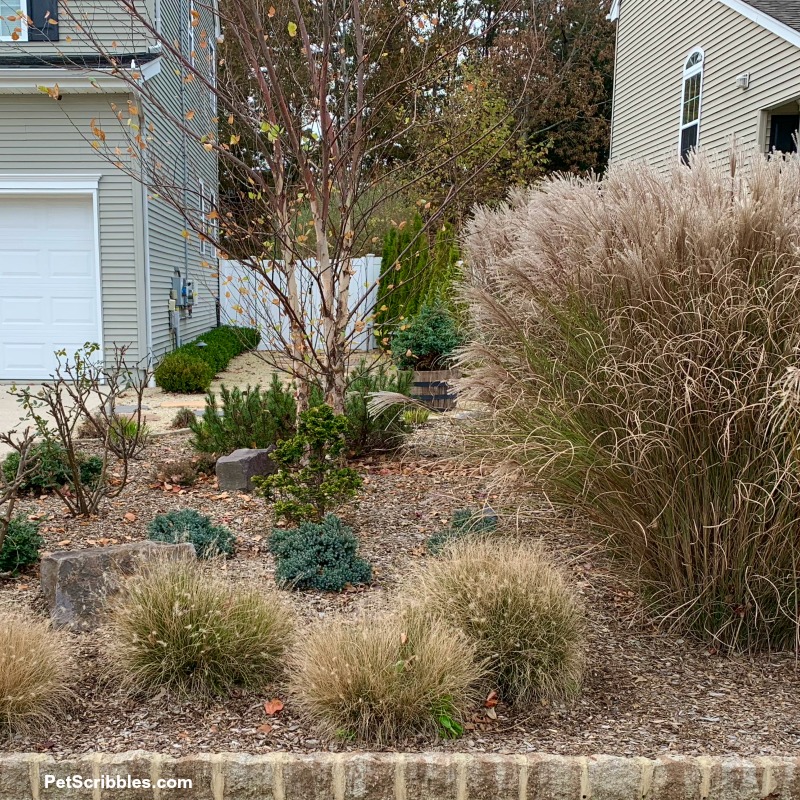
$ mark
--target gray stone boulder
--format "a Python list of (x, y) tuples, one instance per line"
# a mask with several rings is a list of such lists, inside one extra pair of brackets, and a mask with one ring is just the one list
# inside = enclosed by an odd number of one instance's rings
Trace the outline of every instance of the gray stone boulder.
[(252, 477), (270, 475), (276, 471), (276, 465), (270, 456), (275, 446), (271, 446), (265, 449), (237, 449), (229, 455), (219, 458), (216, 463), (216, 472), (220, 490), (250, 492), (253, 488)]
[(81, 631), (93, 630), (103, 623), (109, 598), (119, 592), (125, 577), (135, 574), (144, 565), (160, 559), (196, 559), (195, 550), (191, 543), (171, 544), (146, 541), (112, 546), (70, 551), (58, 551), (42, 558), (40, 572), (42, 589), (54, 626)]

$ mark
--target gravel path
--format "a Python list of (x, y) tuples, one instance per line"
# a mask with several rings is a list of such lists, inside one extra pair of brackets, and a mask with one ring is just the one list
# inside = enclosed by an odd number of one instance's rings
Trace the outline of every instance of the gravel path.
[[(590, 614), (589, 670), (583, 695), (571, 705), (543, 705), (524, 715), (498, 705), (494, 721), (477, 708), (464, 737), (455, 742), (408, 741), (402, 748), (514, 753), (532, 751), (572, 754), (600, 753), (651, 756), (667, 752), (689, 754), (800, 755), (800, 674), (792, 654), (756, 658), (720, 656), (697, 642), (657, 630), (642, 611), (632, 583), (614, 567), (582, 530), (539, 510), (504, 508), (502, 528), (508, 533), (540, 538), (571, 575)], [(211, 705), (172, 702), (163, 696), (132, 699), (102, 681), (102, 633), (73, 636), (80, 654), (76, 704), (70, 718), (48, 737), (0, 740), (1, 750), (48, 752), (63, 755), (98, 750), (109, 752), (142, 749), (180, 755), (195, 752), (354, 749), (350, 744), (322, 742), (294, 711), (292, 700), (277, 686), (264, 693), (239, 693)], [(337, 595), (291, 592), (290, 597), (299, 614), (309, 620), (341, 614), (352, 615), (389, 604), (393, 587), (425, 558), (424, 540), (445, 525), (453, 509), (498, 502), (487, 494), (481, 478), (449, 464), (411, 455), (401, 458), (361, 462), (366, 485), (358, 500), (342, 513), (360, 535), (363, 553), (375, 566), (374, 586)], [(190, 506), (231, 527), (238, 535), (236, 556), (222, 567), (233, 577), (272, 582), (273, 563), (264, 546), (274, 520), (263, 500), (219, 491), (212, 476), (185, 490), (154, 480), (156, 463), (190, 454), (186, 437), (177, 434), (156, 439), (135, 469), (134, 481), (98, 520), (75, 520), (65, 517), (57, 498), (25, 499), (21, 510), (41, 522), (48, 549), (81, 548), (142, 539), (152, 515)], [(39, 616), (45, 613), (35, 569), (17, 579), (0, 581), (0, 606), (26, 606)], [(285, 701), (284, 711), (268, 717), (263, 704), (275, 695)]]

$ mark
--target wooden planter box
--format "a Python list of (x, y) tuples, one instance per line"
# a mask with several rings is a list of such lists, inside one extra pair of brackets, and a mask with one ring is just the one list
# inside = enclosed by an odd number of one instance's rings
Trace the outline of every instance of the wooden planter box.
[(441, 411), (454, 409), (456, 405), (456, 394), (452, 382), (460, 377), (460, 370), (438, 370), (434, 371), (414, 371), (413, 380), (410, 393), (411, 397), (423, 403), (432, 410)]

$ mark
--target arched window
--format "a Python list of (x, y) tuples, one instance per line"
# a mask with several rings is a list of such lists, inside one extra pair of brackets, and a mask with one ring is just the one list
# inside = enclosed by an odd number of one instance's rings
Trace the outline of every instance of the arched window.
[(699, 145), (699, 140), (704, 62), (704, 51), (700, 48), (695, 48), (688, 56), (684, 63), (681, 111), (680, 140), (680, 155), (683, 162), (688, 163), (689, 154)]

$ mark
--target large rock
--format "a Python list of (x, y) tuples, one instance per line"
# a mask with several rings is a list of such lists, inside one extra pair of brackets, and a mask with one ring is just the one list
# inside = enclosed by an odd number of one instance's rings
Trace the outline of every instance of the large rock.
[(276, 466), (270, 455), (274, 449), (274, 445), (264, 449), (237, 449), (229, 455), (219, 458), (216, 464), (216, 473), (220, 489), (250, 492), (253, 488), (252, 477), (273, 474), (276, 470)]
[(171, 544), (146, 541), (113, 546), (71, 551), (57, 551), (42, 559), (40, 572), (42, 589), (54, 626), (81, 630), (93, 630), (104, 621), (108, 599), (120, 590), (124, 577), (134, 574), (145, 564), (160, 559), (196, 559), (195, 549), (191, 543)]

